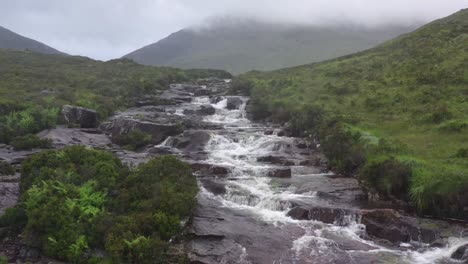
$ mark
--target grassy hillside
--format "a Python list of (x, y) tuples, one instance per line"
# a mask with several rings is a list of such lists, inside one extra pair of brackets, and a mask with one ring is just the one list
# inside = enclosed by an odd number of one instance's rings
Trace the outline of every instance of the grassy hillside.
[(150, 95), (167, 88), (170, 83), (185, 81), (193, 78), (213, 76), (230, 77), (229, 73), (216, 70), (183, 70), (171, 68), (153, 67), (140, 65), (125, 59), (106, 62), (95, 61), (87, 58), (58, 55), (48, 55), (36, 53), (6, 50), (0, 50), (0, 142), (9, 143), (16, 136), (31, 133), (35, 133), (56, 123), (59, 108), (66, 103), (96, 109), (101, 118), (108, 117), (114, 110), (127, 107), (140, 97)]
[(13, 32), (7, 29), (0, 26), (0, 48), (4, 49), (21, 50), (27, 50), (40, 53), (49, 54), (61, 54), (61, 52), (44, 44), (32, 39), (24, 37)]
[(228, 21), (219, 21), (215, 26), (199, 29), (185, 29), (175, 33), (164, 39), (133, 52), (125, 56), (143, 64), (172, 66), (184, 68), (210, 68), (223, 69), (236, 74), (252, 70), (270, 70), (284, 68), (337, 57), (370, 48), (378, 44), (404, 33), (411, 31), (414, 27), (385, 26), (380, 28), (370, 29), (355, 26), (343, 27), (332, 26), (324, 27), (300, 26), (288, 26), (262, 23), (253, 21), (236, 22)]
[(306, 131), (321, 140), (322, 147), (336, 169), (344, 173), (356, 174), (370, 190), (376, 191), (381, 196), (409, 200), (423, 213), (445, 216), (468, 218), (468, 120), (468, 8), (446, 18), (435, 21), (413, 32), (390, 41), (370, 50), (328, 61), (271, 72), (252, 72), (237, 78), (235, 89), (251, 93), (253, 101), (252, 111), (255, 118), (269, 118), (281, 122), (290, 121), (294, 133), (302, 134)]

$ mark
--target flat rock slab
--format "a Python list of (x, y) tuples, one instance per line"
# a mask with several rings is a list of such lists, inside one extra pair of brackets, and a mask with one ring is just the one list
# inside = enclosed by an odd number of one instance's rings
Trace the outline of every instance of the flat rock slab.
[(46, 130), (37, 135), (43, 138), (51, 139), (55, 147), (61, 147), (73, 145), (81, 145), (98, 148), (107, 148), (112, 144), (108, 136), (104, 134), (97, 130), (91, 130), (72, 128), (58, 127), (58, 128)]

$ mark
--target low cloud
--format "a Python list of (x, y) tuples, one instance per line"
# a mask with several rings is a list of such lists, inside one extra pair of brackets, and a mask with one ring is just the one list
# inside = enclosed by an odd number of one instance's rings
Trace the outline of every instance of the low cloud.
[(427, 22), (446, 16), (468, 6), (467, 0), (394, 0), (390, 1), (366, 0), (199, 0), (78, 0), (74, 1), (52, 0), (13, 0), (0, 3), (0, 25), (26, 36), (35, 39), (60, 50), (71, 54), (88, 56), (93, 58), (105, 60), (118, 57), (158, 40), (177, 30), (187, 27), (205, 25), (214, 18), (229, 17), (259, 20), (265, 22), (288, 24), (324, 25), (337, 24), (356, 24), (375, 27), (386, 24), (407, 24)]

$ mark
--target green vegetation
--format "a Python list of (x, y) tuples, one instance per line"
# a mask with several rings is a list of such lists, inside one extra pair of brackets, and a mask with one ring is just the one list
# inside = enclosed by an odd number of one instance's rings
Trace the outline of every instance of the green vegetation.
[(382, 196), (408, 200), (424, 214), (468, 219), (468, 212), (465, 208), (468, 203), (468, 161), (467, 157), (468, 141), (468, 48), (468, 10), (465, 9), (449, 17), (433, 22), (411, 33), (400, 37), (370, 50), (328, 61), (271, 72), (253, 72), (240, 76), (235, 83), (234, 89), (238, 91), (246, 90), (252, 97), (251, 112), (254, 118), (266, 118), (278, 122), (290, 122), (292, 133), (320, 139), (322, 149), (328, 156), (332, 165), (341, 173), (359, 176), (365, 186), (380, 192)]
[[(115, 263), (167, 263), (167, 252), (170, 240), (178, 236), (195, 203), (195, 196), (198, 190), (196, 181), (192, 174), (191, 167), (171, 156), (158, 157), (131, 170), (121, 163), (119, 159), (108, 152), (77, 146), (73, 146), (56, 151), (45, 151), (34, 155), (23, 163), (20, 187), (21, 191), (20, 204), (15, 208), (9, 209), (0, 219), (0, 227), (9, 226), (20, 230), (24, 226), (24, 235), (29, 242), (40, 246), (44, 253), (48, 256), (75, 263), (101, 263), (106, 260)], [(99, 256), (94, 253), (99, 249), (105, 249), (105, 256)]]
[(13, 175), (15, 172), (15, 168), (8, 163), (8, 162), (1, 160), (0, 161), (0, 175)]
[(244, 73), (250, 70), (271, 70), (294, 66), (334, 58), (367, 49), (399, 35), (413, 30), (416, 26), (381, 26), (372, 29), (356, 25), (338, 26), (330, 25), (326, 26), (284, 25), (277, 23), (266, 23), (250, 20), (233, 22), (228, 19), (205, 28), (193, 30), (185, 29), (174, 33), (164, 39), (135, 51), (125, 56), (143, 64), (172, 66), (182, 68), (206, 68), (223, 69), (235, 74)]
[(0, 143), (9, 143), (14, 137), (37, 133), (41, 130), (55, 126), (57, 122), (60, 108), (65, 104), (69, 104), (96, 109), (101, 118), (107, 117), (115, 110), (125, 108), (131, 105), (141, 97), (147, 95), (156, 94), (168, 87), (170, 83), (187, 81), (192, 79), (216, 76), (226, 78), (230, 77), (229, 73), (216, 70), (184, 70), (169, 68), (143, 66), (126, 59), (101, 62), (82, 57), (77, 57), (57, 55), (49, 55), (0, 49)]
[(13, 138), (10, 143), (14, 148), (16, 150), (30, 150), (35, 148), (48, 149), (52, 148), (52, 141), (49, 139), (43, 139), (38, 137), (38, 136), (30, 134)]
[(152, 137), (150, 134), (142, 132), (141, 130), (135, 129), (126, 134), (119, 135), (114, 138), (113, 139), (116, 144), (123, 146), (128, 149), (134, 151), (139, 149), (147, 145), (151, 142)]

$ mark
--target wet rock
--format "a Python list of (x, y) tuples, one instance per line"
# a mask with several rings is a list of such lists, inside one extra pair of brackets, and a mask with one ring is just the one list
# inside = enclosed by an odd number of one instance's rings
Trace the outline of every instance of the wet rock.
[(216, 111), (214, 107), (210, 105), (201, 105), (199, 109), (195, 110), (185, 109), (183, 112), (184, 114), (189, 115), (198, 115), (203, 116), (210, 115), (214, 115)]
[(306, 208), (301, 206), (297, 206), (289, 211), (287, 215), (294, 219), (299, 220), (314, 220), (329, 224), (333, 224), (344, 225), (348, 224), (347, 216), (352, 216), (357, 215), (355, 211), (351, 209), (336, 208), (326, 207), (318, 207)]
[(259, 162), (271, 163), (271, 164), (287, 166), (292, 166), (296, 164), (292, 161), (286, 160), (286, 158), (285, 157), (277, 156), (273, 156), (269, 155), (271, 156), (266, 156), (258, 157), (257, 160)]
[(106, 131), (111, 134), (113, 140), (119, 136), (125, 135), (129, 133), (134, 130), (139, 130), (150, 135), (151, 135), (151, 143), (156, 144), (160, 143), (170, 136), (174, 136), (181, 133), (181, 127), (174, 123), (157, 123), (129, 118), (122, 117), (114, 119), (110, 124), (102, 128)]
[(48, 139), (52, 140), (54, 146), (59, 148), (61, 147), (73, 145), (83, 145), (91, 147), (100, 148), (107, 148), (111, 143), (111, 142), (107, 135), (103, 134), (102, 131), (95, 129), (80, 129), (72, 128), (59, 127), (43, 131), (38, 134), (39, 137)]
[(274, 131), (273, 129), (268, 129), (264, 131), (264, 135), (273, 135)]
[(228, 97), (227, 99), (227, 103), (226, 108), (229, 110), (235, 110), (240, 108), (240, 107), (243, 103), (242, 99), (239, 97)]
[(215, 181), (208, 179), (202, 179), (201, 182), (204, 188), (216, 195), (222, 195), (226, 193), (227, 191), (225, 185)]
[(351, 238), (345, 234), (337, 233), (326, 229), (321, 232), (321, 236), (325, 238), (333, 240), (338, 246), (340, 249), (345, 250), (355, 250), (366, 251), (378, 249), (377, 247), (367, 244)]
[(421, 226), (418, 222), (418, 219), (402, 215), (396, 211), (391, 209), (376, 209), (372, 210), (361, 210), (361, 223), (365, 225), (367, 233), (372, 236), (378, 238), (385, 239), (393, 243), (416, 241), (427, 243), (431, 243), (438, 239), (440, 235), (436, 224), (433, 229)]
[(210, 103), (215, 104), (216, 104), (223, 100), (225, 98), (221, 96), (213, 96), (211, 97), (210, 98)]
[(98, 122), (97, 112), (94, 110), (81, 107), (68, 105), (64, 105), (61, 110), (62, 118), (67, 124), (76, 124), (83, 128), (93, 128), (97, 126)]
[(218, 166), (214, 166), (212, 167), (211, 168), (211, 172), (215, 175), (226, 175), (230, 173), (230, 172), (227, 168)]
[(192, 164), (191, 164), (193, 172), (199, 175), (204, 176), (225, 176), (230, 173), (229, 169), (224, 167), (215, 165), (203, 163), (194, 163)]
[(289, 168), (285, 169), (277, 169), (273, 171), (268, 172), (268, 176), (270, 177), (283, 178), (290, 178), (291, 176), (291, 169)]
[(205, 115), (214, 115), (216, 111), (214, 107), (210, 105), (202, 105), (201, 107), (200, 105), (200, 110), (198, 110), (199, 113)]
[(453, 254), (452, 252), (451, 258), (460, 261), (464, 261), (461, 263), (468, 263), (468, 244), (467, 244), (460, 246)]
[(204, 131), (184, 131), (183, 134), (173, 137), (169, 143), (169, 145), (175, 148), (191, 152), (196, 151), (202, 151), (205, 145), (207, 144), (211, 137), (209, 133)]
[(303, 143), (298, 143), (296, 146), (297, 148), (302, 149), (307, 149), (308, 148), (307, 144)]

